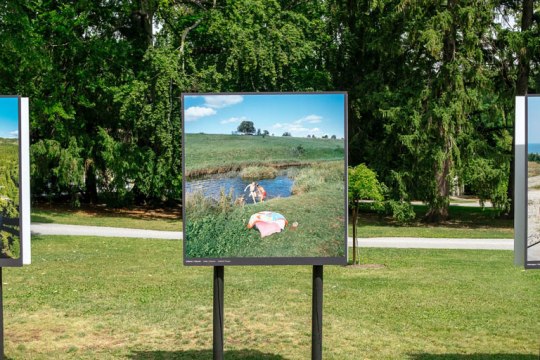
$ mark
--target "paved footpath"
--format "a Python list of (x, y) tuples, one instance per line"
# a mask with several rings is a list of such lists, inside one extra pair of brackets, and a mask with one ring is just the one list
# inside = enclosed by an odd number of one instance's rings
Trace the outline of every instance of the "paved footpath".
[[(452, 249), (513, 250), (514, 243), (514, 239), (463, 239), (441, 238), (424, 238), (398, 237), (384, 238), (359, 238), (357, 244), (361, 247), (404, 248)], [(120, 228), (106, 227), (54, 224), (32, 223), (31, 228), (32, 234), (39, 235), (55, 235), (88, 236), (123, 237), (138, 238), (166, 239), (171, 240), (181, 240), (183, 236), (182, 231), (164, 231)], [(349, 246), (352, 246), (352, 239), (349, 237)]]

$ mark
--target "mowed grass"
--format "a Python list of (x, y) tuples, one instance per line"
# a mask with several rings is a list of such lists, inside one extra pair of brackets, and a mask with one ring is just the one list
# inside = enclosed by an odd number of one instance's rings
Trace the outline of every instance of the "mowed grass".
[(93, 207), (87, 207), (79, 209), (71, 209), (68, 207), (59, 205), (51, 206), (34, 206), (31, 210), (31, 222), (36, 223), (52, 223), (74, 225), (101, 226), (110, 227), (156, 230), (169, 231), (182, 231), (182, 217), (179, 209), (168, 209), (152, 210), (144, 209), (140, 210), (134, 209), (112, 209)]
[(231, 135), (201, 134), (184, 134), (186, 175), (223, 172), (231, 170), (238, 170), (244, 167), (251, 166), (274, 164), (309, 163), (317, 161), (336, 160), (343, 160), (344, 154), (344, 140), (298, 138), (294, 137), (270, 136), (253, 136)]
[[(182, 243), (178, 241), (113, 238), (49, 236), (33, 238), (33, 264), (22, 268), (5, 268), (3, 278), (6, 358), (13, 359), (212, 359), (212, 268), (182, 266)], [(540, 337), (537, 331), (540, 327), (540, 272), (523, 270), (512, 265), (513, 253), (505, 251), (416, 250), (395, 249), (361, 249), (361, 261), (365, 264), (385, 264), (383, 268), (364, 269), (334, 266), (324, 266), (323, 355), (325, 359), (537, 359)], [(225, 268), (225, 359), (309, 359), (311, 346), (311, 267), (307, 266), (250, 267)]]
[[(508, 239), (514, 237), (513, 223), (512, 219), (500, 217), (496, 209), (464, 206), (449, 206), (450, 215), (448, 220), (435, 224), (424, 222), (423, 218), (427, 211), (427, 207), (423, 205), (412, 205), (417, 215), (415, 220), (409, 224), (398, 224), (389, 216), (383, 216), (373, 213), (361, 212), (358, 221), (358, 236), (362, 238), (377, 237), (414, 237), (437, 238), (469, 238), (474, 239), (481, 238)], [(352, 226), (349, 224), (349, 235), (352, 235)]]

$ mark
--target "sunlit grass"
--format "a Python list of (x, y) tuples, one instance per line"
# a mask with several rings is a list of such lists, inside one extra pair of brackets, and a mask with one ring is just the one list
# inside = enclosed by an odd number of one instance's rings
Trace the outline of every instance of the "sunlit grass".
[[(182, 250), (180, 241), (111, 238), (50, 236), (33, 238), (33, 265), (3, 270), (6, 357), (12, 359), (210, 359), (212, 346), (212, 268), (190, 268), (182, 266)], [(324, 268), (323, 356), (328, 359), (537, 359), (539, 339), (536, 329), (540, 328), (540, 272), (523, 270), (512, 265), (513, 253), (508, 251), (417, 250), (396, 249), (360, 249), (361, 264), (384, 264), (382, 268), (370, 269), (330, 266)], [(227, 359), (309, 359), (311, 341), (311, 266), (250, 267), (225, 268), (225, 347)]]

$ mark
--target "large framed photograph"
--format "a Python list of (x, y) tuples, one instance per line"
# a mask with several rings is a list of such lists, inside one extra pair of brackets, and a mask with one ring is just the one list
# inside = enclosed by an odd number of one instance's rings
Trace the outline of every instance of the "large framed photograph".
[(0, 241), (0, 267), (17, 266), (30, 263), (29, 234), (29, 176), (28, 131), (28, 99), (17, 96), (0, 96)]
[(540, 95), (527, 95), (525, 99), (526, 129), (527, 156), (526, 167), (526, 187), (527, 191), (526, 226), (527, 232), (525, 248), (525, 267), (530, 268), (540, 268)]
[(183, 132), (183, 199), (184, 265), (302, 265), (347, 264), (347, 94), (343, 92), (320, 93), (234, 93), (182, 94)]

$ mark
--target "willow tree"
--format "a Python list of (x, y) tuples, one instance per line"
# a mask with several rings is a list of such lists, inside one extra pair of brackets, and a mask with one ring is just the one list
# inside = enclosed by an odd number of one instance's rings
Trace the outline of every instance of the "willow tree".
[(461, 178), (462, 164), (461, 150), (466, 144), (467, 134), (473, 130), (469, 119), (482, 109), (483, 89), (489, 82), (489, 72), (484, 63), (482, 48), (489, 33), (493, 10), (490, 2), (482, 2), (449, 0), (444, 2), (414, 1), (405, 3), (400, 10), (405, 18), (406, 28), (401, 35), (402, 45), (407, 55), (407, 78), (401, 83), (414, 91), (407, 91), (408, 97), (396, 111), (388, 113), (389, 123), (401, 129), (400, 141), (405, 147), (408, 155), (412, 156), (413, 173), (417, 184), (415, 193), (430, 206), (426, 218), (435, 221), (448, 217), (449, 197), (452, 185)]

